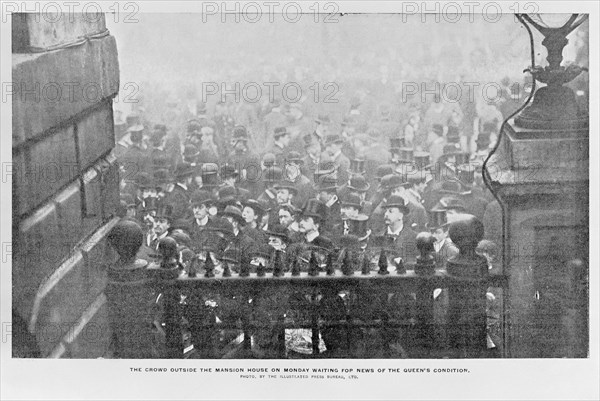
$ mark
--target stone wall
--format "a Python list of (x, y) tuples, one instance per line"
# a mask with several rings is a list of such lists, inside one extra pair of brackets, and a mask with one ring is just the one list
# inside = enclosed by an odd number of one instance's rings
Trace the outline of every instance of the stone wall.
[(119, 201), (118, 165), (110, 153), (115, 144), (112, 101), (119, 89), (119, 72), (116, 42), (106, 29), (104, 15), (72, 15), (55, 22), (38, 14), (12, 14), (13, 47), (12, 87), (13, 93), (13, 258), (12, 301), (13, 309), (28, 325), (28, 330), (35, 338), (42, 357), (100, 357), (106, 352), (110, 335), (107, 328), (104, 289), (106, 279), (105, 260), (105, 237), (116, 222), (115, 211)]

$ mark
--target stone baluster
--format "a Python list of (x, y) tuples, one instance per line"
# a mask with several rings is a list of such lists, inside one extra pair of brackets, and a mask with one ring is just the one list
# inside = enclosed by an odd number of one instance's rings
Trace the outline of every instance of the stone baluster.
[(450, 346), (457, 352), (456, 357), (476, 358), (481, 356), (486, 349), (486, 292), (487, 284), (481, 280), (489, 273), (486, 259), (482, 256), (476, 254), (475, 250), (484, 235), (484, 226), (474, 215), (451, 223), (448, 235), (461, 252), (447, 261), (447, 272), (460, 280), (448, 288), (449, 302), (449, 309), (448, 314)]
[(136, 259), (136, 255), (144, 240), (144, 234), (140, 226), (132, 221), (122, 221), (116, 225), (108, 235), (107, 241), (118, 253), (119, 259), (109, 267), (107, 284), (105, 290), (107, 300), (109, 324), (112, 334), (112, 346), (114, 358), (124, 358), (133, 359), (153, 357), (151, 346), (153, 335), (152, 329), (154, 302), (156, 295), (151, 288), (147, 269), (148, 261)]

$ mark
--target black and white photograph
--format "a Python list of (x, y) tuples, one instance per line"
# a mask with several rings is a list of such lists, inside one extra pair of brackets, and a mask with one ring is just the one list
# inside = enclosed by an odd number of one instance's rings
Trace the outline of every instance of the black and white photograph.
[[(175, 2), (2, 2), (2, 387), (9, 385), (8, 399), (310, 399), (448, 399), (515, 399), (593, 399), (598, 396), (598, 227), (598, 4), (529, 2)], [(32, 388), (39, 373), (48, 387)], [(402, 395), (393, 386), (415, 386)], [(512, 382), (517, 388), (492, 390)]]

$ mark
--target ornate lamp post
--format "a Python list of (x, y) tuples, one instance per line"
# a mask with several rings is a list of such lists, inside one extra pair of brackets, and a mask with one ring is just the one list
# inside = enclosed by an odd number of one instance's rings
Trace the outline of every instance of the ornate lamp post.
[(539, 89), (535, 94), (532, 104), (525, 108), (515, 119), (516, 125), (523, 128), (540, 129), (574, 128), (587, 127), (588, 121), (587, 116), (582, 116), (578, 111), (574, 93), (570, 88), (562, 86), (575, 78), (583, 71), (588, 69), (575, 65), (561, 66), (563, 49), (568, 44), (567, 35), (587, 20), (588, 15), (572, 14), (566, 21), (558, 19), (552, 15), (544, 15), (536, 14), (532, 16), (524, 14), (517, 14), (517, 18), (524, 24), (529, 24), (538, 30), (544, 37), (542, 44), (548, 51), (547, 60), (549, 65), (545, 67), (533, 66), (527, 69), (536, 81), (546, 84), (547, 86)]
[(586, 69), (578, 66), (561, 66), (563, 49), (568, 42), (566, 36), (587, 19), (587, 15), (574, 14), (559, 21), (552, 15), (521, 15), (516, 16), (525, 26), (533, 39), (530, 24), (544, 36), (542, 43), (548, 50), (548, 67), (533, 66), (528, 69), (536, 81), (547, 85), (535, 91), (532, 103), (504, 122), (498, 144), (484, 164), (484, 179), (503, 209), (503, 268), (509, 279), (508, 292), (505, 296), (509, 325), (505, 341), (510, 357), (584, 357), (587, 353), (587, 311), (581, 310), (587, 302), (581, 302), (581, 277), (587, 277), (589, 244), (588, 235), (589, 187), (589, 139), (588, 117), (578, 110), (573, 91), (565, 85)]

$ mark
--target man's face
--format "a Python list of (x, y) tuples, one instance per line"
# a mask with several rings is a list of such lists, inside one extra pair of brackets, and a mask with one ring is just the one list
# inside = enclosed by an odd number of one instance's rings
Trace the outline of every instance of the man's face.
[(391, 225), (403, 220), (403, 214), (402, 212), (399, 208), (395, 207), (389, 207), (391, 208), (386, 208), (384, 215), (384, 217), (386, 225)]
[(169, 220), (164, 218), (160, 218), (155, 220), (154, 225), (154, 229), (155, 233), (159, 236), (163, 234), (169, 229), (170, 225)]
[(197, 219), (201, 219), (205, 218), (208, 214), (208, 210), (205, 204), (200, 204), (202, 205), (195, 205), (192, 210), (193, 210), (194, 217)]
[(316, 226), (314, 221), (312, 217), (304, 217), (300, 220), (299, 225), (299, 231), (303, 233), (311, 232), (312, 231), (316, 230)]
[(294, 220), (291, 214), (288, 210), (283, 209), (279, 211), (278, 215), (279, 219), (279, 223), (287, 228)]
[(247, 224), (257, 220), (258, 217), (255, 212), (251, 207), (245, 206), (242, 212), (242, 216)]
[(440, 242), (444, 240), (447, 236), (447, 232), (444, 231), (443, 228), (436, 228), (432, 233), (432, 234), (436, 240), (436, 242)]
[(282, 188), (277, 190), (277, 200), (278, 204), (285, 204), (290, 202), (292, 197), (288, 189), (287, 189)]
[(270, 236), (268, 241), (269, 245), (275, 249), (276, 250), (282, 250), (285, 248), (285, 244), (281, 238), (274, 236)]

